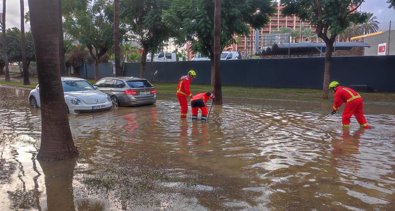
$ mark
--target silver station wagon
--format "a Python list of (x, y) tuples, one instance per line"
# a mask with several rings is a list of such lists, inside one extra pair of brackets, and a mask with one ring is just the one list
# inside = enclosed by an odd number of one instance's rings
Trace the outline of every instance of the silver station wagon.
[(134, 77), (105, 77), (96, 82), (95, 85), (99, 90), (105, 92), (110, 96), (112, 101), (115, 106), (125, 106), (148, 105), (156, 103), (156, 89), (147, 79)]

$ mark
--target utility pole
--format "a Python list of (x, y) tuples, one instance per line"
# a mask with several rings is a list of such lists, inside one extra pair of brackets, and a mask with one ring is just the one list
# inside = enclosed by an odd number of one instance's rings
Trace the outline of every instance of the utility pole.
[(388, 40), (387, 51), (387, 55), (389, 55), (390, 46), (391, 38), (391, 21), (390, 19), (389, 26), (389, 33)]

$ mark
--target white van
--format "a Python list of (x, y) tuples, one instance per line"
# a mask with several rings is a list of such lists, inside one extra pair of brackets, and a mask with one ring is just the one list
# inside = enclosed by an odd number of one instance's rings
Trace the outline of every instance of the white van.
[(223, 51), (221, 54), (221, 58), (219, 59), (224, 60), (235, 60), (240, 59), (239, 56), (240, 56), (238, 52), (236, 51)]
[[(173, 62), (177, 61), (176, 54), (177, 53), (161, 52), (160, 53), (154, 54), (153, 61), (156, 62)], [(146, 61), (149, 62), (151, 61), (151, 53), (148, 53), (147, 56)]]

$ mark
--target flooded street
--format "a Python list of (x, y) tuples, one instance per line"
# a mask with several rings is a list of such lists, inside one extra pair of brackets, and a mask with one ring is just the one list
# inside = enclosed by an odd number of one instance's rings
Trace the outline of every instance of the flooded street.
[(294, 100), (226, 100), (223, 106), (214, 106), (207, 123), (190, 121), (190, 111), (187, 120), (180, 120), (177, 98), (161, 97), (154, 106), (116, 108), (108, 112), (89, 114), (68, 115), (75, 145), (79, 148), (80, 155), (77, 159), (59, 162), (43, 162), (36, 160), (41, 134), (40, 110), (30, 108), (27, 101), (28, 91), (0, 88), (0, 210), (315, 210), (395, 210), (395, 103), (382, 104), (371, 102), (365, 104), (366, 116), (373, 129), (361, 130), (353, 116), (350, 131), (342, 131), (340, 114), (330, 116), (331, 101), (320, 103)]

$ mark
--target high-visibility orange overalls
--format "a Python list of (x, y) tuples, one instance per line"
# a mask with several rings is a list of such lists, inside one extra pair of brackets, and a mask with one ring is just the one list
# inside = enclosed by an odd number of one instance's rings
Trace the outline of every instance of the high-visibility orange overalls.
[(186, 75), (185, 75), (180, 78), (177, 88), (177, 93), (176, 93), (180, 106), (180, 117), (182, 118), (186, 118), (188, 110), (188, 102), (187, 97), (191, 97), (192, 95), (190, 91), (190, 84), (192, 79), (190, 76)]
[(342, 104), (344, 103), (346, 104), (344, 110), (342, 114), (342, 123), (344, 128), (348, 128), (350, 124), (350, 119), (353, 114), (356, 118), (361, 127), (365, 128), (369, 128), (369, 126), (366, 119), (364, 115), (363, 106), (363, 100), (361, 96), (354, 90), (353, 89), (341, 86), (337, 86), (335, 89), (335, 93), (333, 107), (332, 106), (333, 111), (337, 111)]
[(194, 95), (191, 100), (192, 114), (192, 118), (193, 120), (197, 120), (198, 111), (200, 108), (202, 112), (201, 119), (203, 121), (207, 120), (207, 118), (208, 112), (206, 103), (210, 98), (210, 96), (207, 96), (206, 93), (201, 93)]

